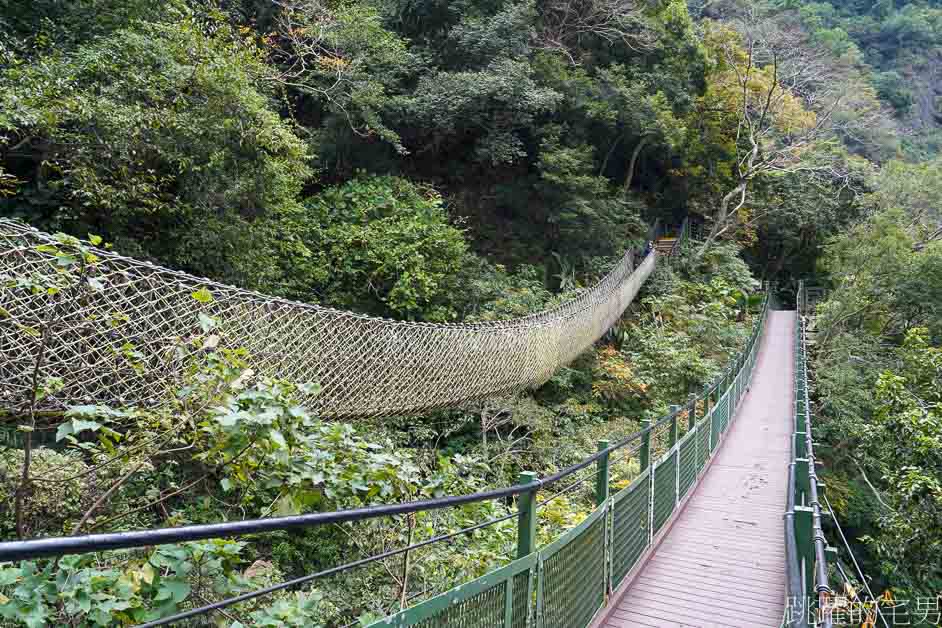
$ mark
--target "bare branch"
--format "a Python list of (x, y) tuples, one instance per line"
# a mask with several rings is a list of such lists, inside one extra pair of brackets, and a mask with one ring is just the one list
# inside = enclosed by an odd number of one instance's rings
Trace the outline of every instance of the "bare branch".
[(655, 45), (656, 35), (647, 25), (643, 12), (642, 4), (633, 0), (544, 0), (540, 5), (542, 29), (536, 35), (535, 47), (563, 52), (573, 64), (577, 64), (576, 53), (585, 37), (593, 37), (611, 44), (620, 43), (636, 51), (650, 50)]

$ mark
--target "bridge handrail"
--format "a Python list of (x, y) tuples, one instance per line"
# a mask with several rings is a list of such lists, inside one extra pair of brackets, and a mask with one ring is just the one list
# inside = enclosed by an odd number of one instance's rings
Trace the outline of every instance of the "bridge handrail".
[(785, 519), (786, 553), (786, 614), (783, 620), (783, 626), (802, 628), (810, 625), (829, 628), (833, 625), (830, 606), (832, 592), (828, 580), (829, 558), (837, 555), (828, 545), (822, 530), (822, 512), (819, 495), (823, 494), (825, 487), (817, 476), (812, 427), (812, 407), (810, 403), (807, 364), (807, 330), (804, 316), (807, 300), (805, 281), (800, 281), (796, 297), (797, 306), (794, 339), (794, 418), (791, 442), (791, 458)]
[[(654, 537), (703, 473), (747, 388), (756, 359), (769, 304), (767, 293), (746, 345), (715, 380), (687, 402), (615, 444), (601, 443), (598, 452), (556, 473), (541, 479), (523, 474), (517, 485), (477, 493), (324, 513), (109, 534), (98, 534), (0, 543), (0, 562), (148, 546), (302, 528), (431, 510), (517, 496), (518, 511), (461, 530), (197, 608), (151, 622), (147, 626), (164, 625), (381, 560), (516, 517), (518, 521), (518, 561), (381, 622), (380, 626), (407, 626), (434, 612), (448, 613), (452, 602), (501, 587), (509, 601), (514, 581), (525, 580), (529, 591), (538, 579), (536, 605), (552, 604), (550, 584), (544, 593), (544, 579), (566, 577), (543, 565), (555, 561), (567, 569), (567, 552), (584, 551), (589, 539), (594, 557), (602, 561), (601, 589), (586, 593), (604, 600), (605, 592), (617, 587), (642, 557), (642, 551), (651, 549)], [(569, 531), (549, 547), (535, 548), (536, 496), (538, 491), (595, 464), (598, 508), (587, 523)], [(634, 443), (639, 445), (628, 453), (640, 452), (641, 473), (616, 496), (609, 496), (609, 457)], [(669, 425), (669, 449), (653, 462), (652, 435), (664, 425)], [(625, 537), (635, 535), (643, 529), (645, 539), (634, 539), (632, 547), (641, 548), (634, 554), (622, 552)], [(687, 415), (688, 433), (678, 440), (678, 420)], [(498, 625), (515, 627), (510, 609)], [(581, 617), (571, 628), (585, 627), (598, 607), (587, 617)], [(648, 496), (644, 502), (636, 499), (641, 493)], [(528, 607), (527, 613), (543, 612)]]

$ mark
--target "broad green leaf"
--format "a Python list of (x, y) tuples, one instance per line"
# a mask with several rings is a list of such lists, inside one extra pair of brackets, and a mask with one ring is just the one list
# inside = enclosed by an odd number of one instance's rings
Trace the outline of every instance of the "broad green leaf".
[[(190, 585), (187, 581), (172, 580), (162, 582), (156, 599), (166, 599), (168, 598), (177, 603), (182, 601), (190, 594)], [(163, 597), (165, 595), (168, 597)]]
[(209, 303), (213, 301), (213, 296), (211, 292), (204, 287), (191, 293), (192, 298), (193, 298), (199, 302), (205, 304)]
[(102, 424), (95, 421), (90, 421), (78, 419), (73, 419), (69, 422), (61, 424), (57, 430), (56, 437), (57, 442), (70, 435), (76, 435), (86, 430), (97, 431), (103, 428)]
[(199, 324), (203, 332), (203, 333), (207, 333), (213, 329), (218, 325), (218, 321), (213, 317), (207, 315), (203, 313), (199, 313), (198, 318)]
[(0, 586), (8, 586), (16, 583), (21, 574), (20, 569), (16, 568), (5, 568), (0, 570)]

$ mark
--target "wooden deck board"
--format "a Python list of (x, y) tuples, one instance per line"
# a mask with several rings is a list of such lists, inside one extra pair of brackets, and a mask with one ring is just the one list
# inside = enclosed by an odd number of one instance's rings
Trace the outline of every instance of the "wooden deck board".
[(794, 312), (770, 312), (750, 390), (745, 396), (714, 461), (673, 524), (629, 587), (608, 605), (596, 624), (601, 628), (651, 627), (656, 628), (698, 627), (779, 627), (785, 598), (785, 548), (782, 518), (785, 508), (791, 430)]

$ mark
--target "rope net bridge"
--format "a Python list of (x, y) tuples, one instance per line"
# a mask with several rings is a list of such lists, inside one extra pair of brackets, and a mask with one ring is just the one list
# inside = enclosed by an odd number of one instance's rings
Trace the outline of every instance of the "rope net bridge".
[[(654, 268), (657, 255), (653, 250), (642, 257), (630, 249), (600, 282), (577, 297), (546, 311), (507, 321), (447, 324), (400, 322), (281, 299), (225, 285), (93, 248), (94, 261), (85, 271), (96, 289), (83, 291), (82, 298), (66, 302), (61, 297), (15, 285), (2, 289), (0, 328), (0, 408), (20, 410), (33, 385), (33, 369), (45, 315), (53, 310), (39, 381), (58, 376), (65, 387), (42, 401), (41, 409), (54, 410), (77, 404), (149, 405), (159, 403), (183, 370), (183, 359), (172, 350), (179, 340), (199, 333), (201, 315), (216, 319), (223, 344), (248, 350), (257, 374), (303, 383), (318, 382), (321, 391), (303, 401), (319, 416), (334, 418), (378, 416), (416, 413), (509, 393), (539, 385), (598, 340), (622, 315)], [(14, 220), (0, 219), (0, 278), (55, 276), (59, 240)]]

